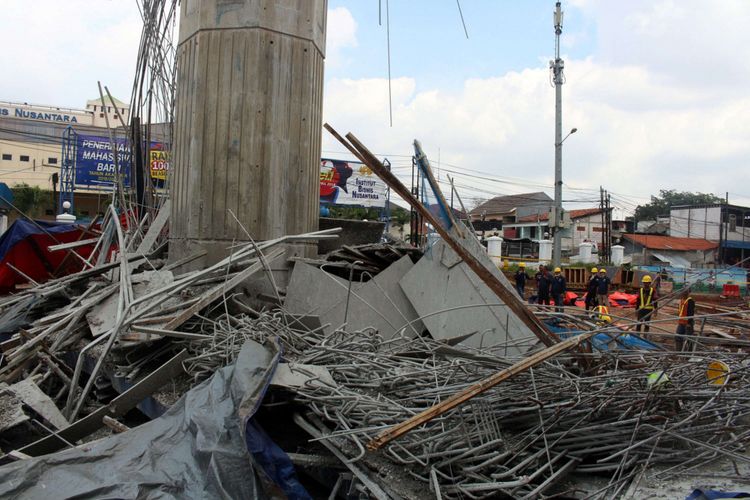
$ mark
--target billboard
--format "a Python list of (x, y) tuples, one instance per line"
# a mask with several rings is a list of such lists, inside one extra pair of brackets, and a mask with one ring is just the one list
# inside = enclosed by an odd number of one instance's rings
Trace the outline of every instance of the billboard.
[[(75, 184), (79, 186), (107, 188), (111, 186), (115, 179), (114, 174), (116, 170), (112, 145), (108, 137), (78, 135), (77, 140), (75, 172)], [(170, 151), (167, 144), (159, 142), (151, 142), (148, 153), (150, 176), (155, 187), (163, 187), (170, 167)], [(128, 139), (122, 138), (116, 138), (115, 143), (118, 165), (123, 173), (125, 186), (130, 186), (131, 162), (131, 150)]]
[[(83, 135), (77, 135), (75, 175), (75, 184), (90, 187), (108, 187), (112, 185), (115, 179), (116, 168), (115, 163), (115, 156), (110, 139), (106, 137)], [(123, 181), (126, 187), (130, 185), (130, 172), (131, 150), (126, 138), (118, 138), (114, 140), (117, 157), (117, 163), (124, 176)]]
[(170, 151), (166, 144), (161, 143), (151, 142), (149, 150), (149, 158), (150, 176), (154, 184), (159, 187), (163, 186), (170, 168), (170, 164), (171, 156)]
[(329, 159), (322, 159), (320, 173), (320, 204), (329, 204), (385, 208), (387, 197), (387, 185), (378, 177), (363, 163)]

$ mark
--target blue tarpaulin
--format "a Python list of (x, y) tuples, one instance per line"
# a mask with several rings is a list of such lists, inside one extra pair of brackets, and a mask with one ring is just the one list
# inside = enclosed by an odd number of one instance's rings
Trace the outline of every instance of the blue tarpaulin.
[(52, 234), (56, 234), (68, 232), (78, 229), (78, 226), (64, 223), (60, 223), (45, 221), (35, 221), (35, 223), (22, 219), (18, 219), (9, 227), (7, 231), (0, 236), (0, 261), (2, 261), (13, 246), (19, 242), (32, 235), (43, 234), (47, 233)]
[[(610, 333), (601, 333), (594, 335), (591, 340), (592, 347), (600, 351), (609, 351), (610, 344), (616, 339), (618, 349), (647, 350), (659, 350), (660, 347), (634, 334), (625, 332), (618, 335), (614, 332)], [(559, 326), (550, 321), (545, 321), (545, 323), (551, 331), (564, 339), (587, 332), (580, 330), (574, 330)]]
[[(108, 437), (81, 447), (23, 460), (0, 467), (0, 498), (147, 498), (151, 499), (196, 498), (258, 499), (281, 498), (280, 491), (289, 499), (304, 500), (311, 498), (294, 474), (293, 466), (286, 455), (258, 426), (253, 417), (272, 377), (280, 356), (277, 346), (247, 341), (243, 346), (235, 364), (218, 370), (207, 380), (189, 391), (162, 416), (123, 433)], [(264, 488), (269, 482), (275, 483), (270, 491)]]

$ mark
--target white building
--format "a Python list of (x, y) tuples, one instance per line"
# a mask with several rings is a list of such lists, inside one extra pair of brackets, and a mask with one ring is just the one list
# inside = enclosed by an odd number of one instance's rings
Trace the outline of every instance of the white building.
[[(87, 101), (85, 109), (37, 105), (26, 103), (0, 101), (0, 181), (11, 187), (21, 184), (25, 184), (54, 192), (59, 189), (63, 136), (68, 127), (78, 134), (108, 137), (107, 120), (112, 128), (119, 127), (128, 123), (130, 111), (129, 105), (113, 98), (114, 104), (105, 96), (105, 104), (99, 98)], [(80, 205), (80, 213), (84, 215), (98, 212), (98, 205), (91, 201), (88, 206)], [(54, 217), (56, 209), (54, 201), (50, 198), (49, 205), (39, 216)]]
[(690, 206), (673, 206), (670, 211), (669, 232), (671, 237), (699, 238), (718, 243), (719, 250), (718, 261), (725, 264), (734, 264), (744, 261), (750, 254), (750, 207), (739, 206), (722, 203)]
[[(586, 241), (592, 242), (598, 245), (602, 243), (602, 236), (605, 232), (602, 217), (602, 211), (599, 207), (586, 209), (570, 210), (566, 212), (570, 219), (570, 226), (561, 230), (561, 244), (562, 250), (575, 255), (580, 244)], [(515, 223), (503, 225), (503, 235), (506, 239), (511, 238), (526, 238), (534, 240), (541, 239), (545, 233), (551, 233), (549, 229), (549, 222), (550, 216), (549, 212), (539, 214), (529, 215), (518, 218)]]

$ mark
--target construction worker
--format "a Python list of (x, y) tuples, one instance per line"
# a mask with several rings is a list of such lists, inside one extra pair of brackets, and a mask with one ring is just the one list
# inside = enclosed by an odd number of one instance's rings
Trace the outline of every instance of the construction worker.
[(597, 285), (596, 291), (597, 301), (598, 305), (606, 305), (608, 308), (610, 305), (608, 295), (611, 282), (610, 278), (606, 275), (606, 269), (602, 267), (598, 269), (597, 281), (596, 285)]
[(554, 274), (551, 281), (551, 287), (550, 285), (551, 295), (555, 304), (557, 312), (563, 312), (564, 300), (564, 296), (566, 292), (566, 282), (565, 278), (561, 273), (561, 268), (557, 266), (554, 270)]
[(551, 277), (548, 271), (544, 265), (540, 265), (539, 270), (535, 277), (537, 282), (537, 288), (538, 304), (550, 305), (550, 299)]
[(589, 280), (587, 284), (587, 291), (585, 297), (585, 310), (593, 309), (596, 305), (596, 293), (598, 282), (597, 283), (598, 278), (597, 274), (599, 270), (595, 267), (591, 269), (591, 274)]
[(642, 285), (638, 292), (636, 302), (636, 316), (637, 320), (636, 329), (640, 333), (642, 324), (645, 332), (649, 332), (650, 330), (649, 322), (656, 306), (656, 299), (655, 292), (651, 285), (652, 283), (652, 279), (650, 275), (645, 275), (642, 279)]
[(607, 306), (603, 305), (598, 305), (595, 309), (597, 314), (596, 319), (598, 325), (603, 326), (612, 322), (612, 318), (609, 314), (609, 310)]
[(675, 343), (676, 351), (683, 351), (681, 350), (691, 351), (694, 345), (694, 341), (689, 338), (694, 335), (695, 302), (690, 293), (690, 289), (687, 287), (680, 291), (680, 301), (678, 311), (679, 318), (676, 333)]
[(525, 289), (525, 285), (528, 278), (525, 267), (526, 267), (525, 262), (520, 262), (518, 268), (514, 276), (515, 278), (515, 287), (522, 299), (524, 298)]

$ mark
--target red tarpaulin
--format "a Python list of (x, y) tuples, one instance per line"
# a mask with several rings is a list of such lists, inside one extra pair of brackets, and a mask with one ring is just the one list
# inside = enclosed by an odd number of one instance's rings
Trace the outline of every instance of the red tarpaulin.
[(84, 258), (88, 258), (94, 245), (87, 245), (68, 250), (49, 252), (48, 246), (91, 238), (91, 233), (87, 236), (86, 227), (73, 224), (60, 224), (43, 221), (32, 222), (18, 219), (0, 238), (0, 293), (12, 292), (16, 285), (27, 283), (27, 279), (11, 268), (8, 263), (35, 281), (40, 282), (82, 270), (84, 266), (80, 258), (69, 254), (73, 251)]

